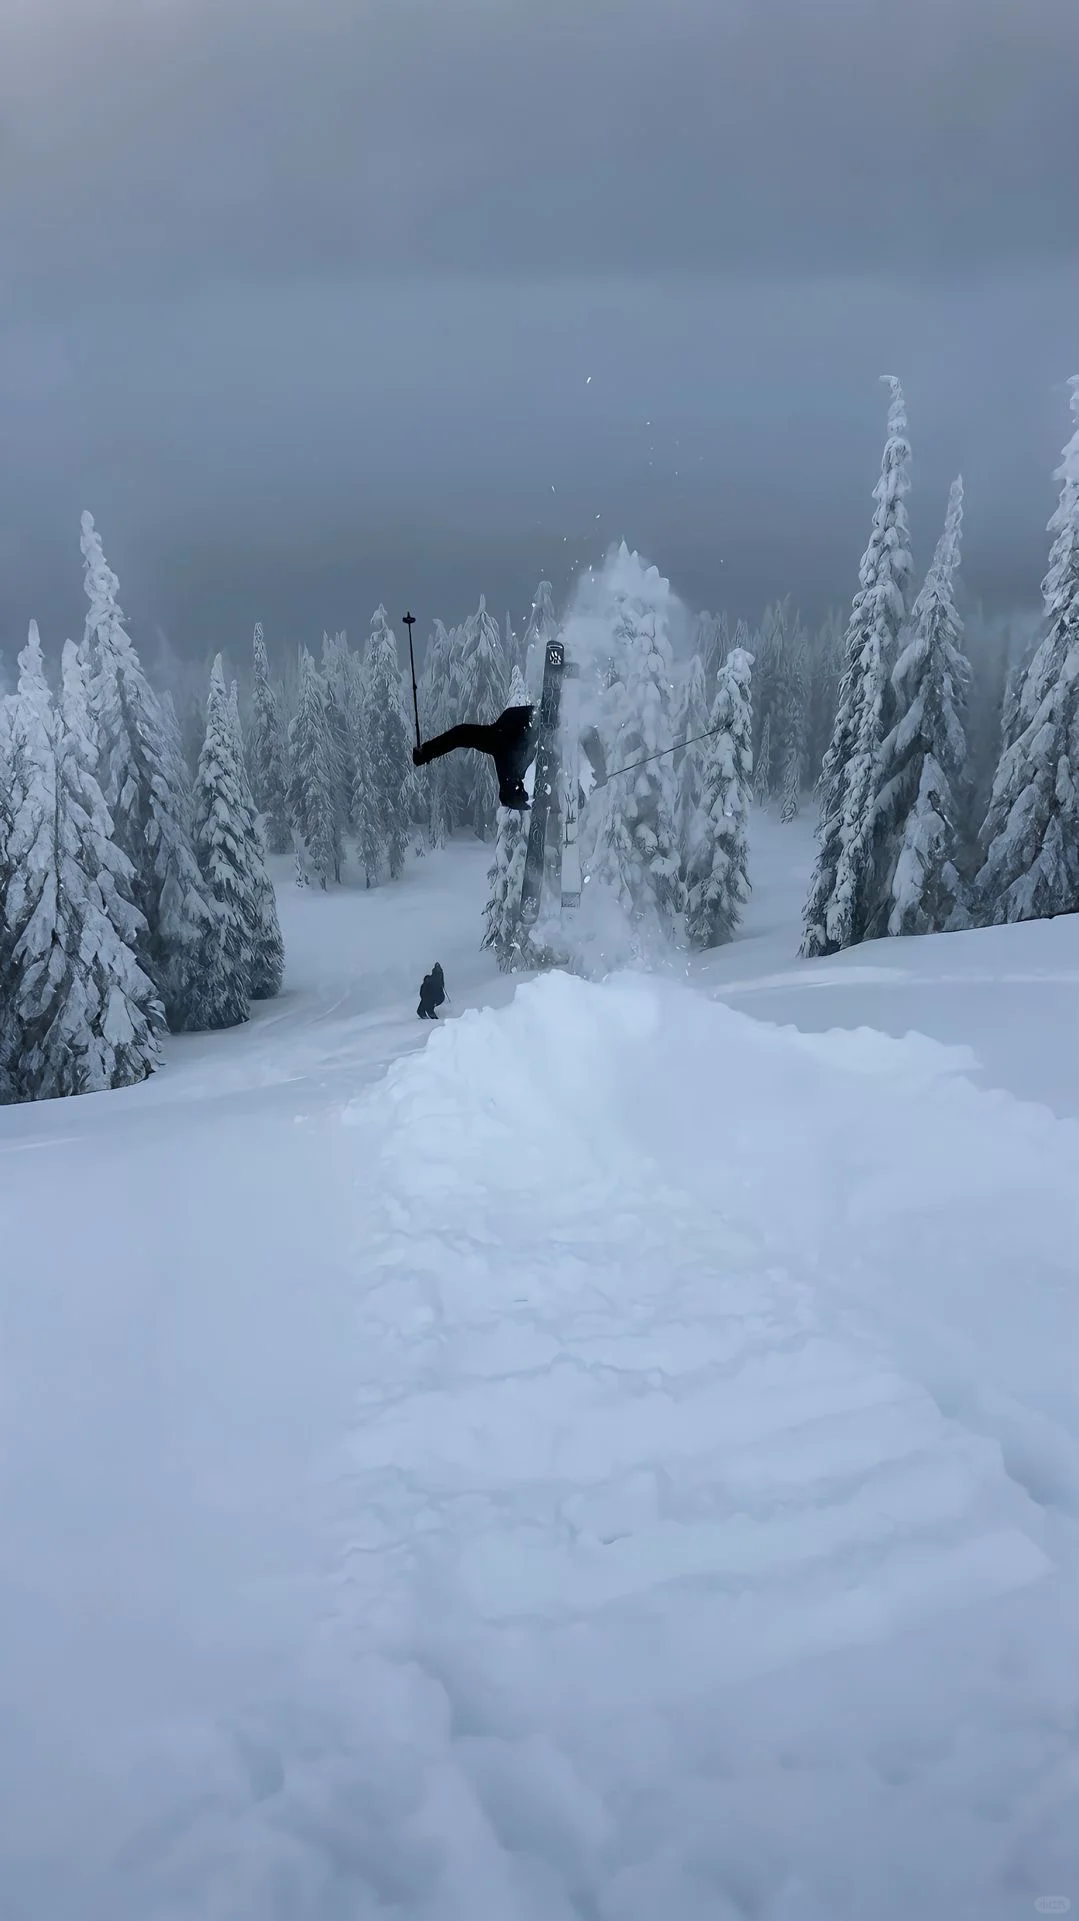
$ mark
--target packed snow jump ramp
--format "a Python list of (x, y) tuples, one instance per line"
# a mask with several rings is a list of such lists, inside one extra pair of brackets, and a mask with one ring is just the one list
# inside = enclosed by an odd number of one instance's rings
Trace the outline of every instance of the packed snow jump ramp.
[(969, 1084), (964, 1051), (866, 1033), (809, 1036), (760, 1024), (676, 985), (627, 976), (598, 986), (557, 974), (521, 987), (508, 1009), (463, 1015), (348, 1110), (373, 1215), (358, 1310), (359, 1405), (344, 1453), (356, 1532), (344, 1561), (367, 1637), (436, 1683), (446, 1705), (428, 1767), (457, 1779), (479, 1823), (497, 1897), (470, 1906), (467, 1868), (448, 1831), (433, 1839), (422, 1914), (772, 1917), (1005, 1916), (1079, 1868), (1079, 1851), (1060, 1791), (1059, 1716), (1079, 1712), (1079, 1626), (1074, 1612), (1079, 1453), (1070, 1370), (1078, 1332), (1073, 1292), (1061, 1292), (1079, 1228), (1079, 1129)]

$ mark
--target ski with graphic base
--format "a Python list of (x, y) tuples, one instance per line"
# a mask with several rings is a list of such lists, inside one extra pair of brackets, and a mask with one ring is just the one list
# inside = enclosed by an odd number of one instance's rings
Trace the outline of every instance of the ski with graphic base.
[(550, 641), (546, 650), (539, 716), (534, 788), (521, 898), (521, 923), (525, 929), (532, 927), (538, 918), (544, 877), (546, 846), (550, 808), (559, 777), (559, 736), (562, 682), (565, 657), (562, 641)]

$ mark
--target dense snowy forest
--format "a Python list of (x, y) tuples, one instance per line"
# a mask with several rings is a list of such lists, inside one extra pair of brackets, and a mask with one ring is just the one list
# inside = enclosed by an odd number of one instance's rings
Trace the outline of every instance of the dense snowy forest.
[[(802, 955), (824, 955), (867, 939), (1049, 916), (1079, 909), (1079, 383), (1070, 383), (1076, 428), (1064, 454), (1041, 617), (992, 618), (965, 597), (961, 577), (963, 482), (953, 482), (931, 564), (918, 575), (907, 526), (911, 452), (902, 388), (891, 378), (887, 431), (871, 526), (849, 615), (810, 626), (787, 597), (753, 621), (701, 611), (676, 652), (670, 585), (623, 546), (592, 579), (602, 641), (590, 656), (591, 708), (612, 775), (585, 807), (581, 837), (587, 877), (647, 939), (707, 949), (735, 934), (751, 883), (749, 821), (754, 804), (790, 823), (807, 805), (819, 807), (818, 854), (804, 916)], [(411, 690), (386, 608), (377, 608), (361, 650), (341, 631), (312, 646), (268, 648), (261, 623), (239, 660), (194, 661), (159, 645), (149, 673), (132, 642), (93, 520), (84, 514), (81, 539), (88, 610), (81, 644), (67, 643), (51, 679), (34, 625), (18, 658), (17, 684), (0, 705), (0, 1101), (18, 1101), (118, 1086), (146, 1077), (159, 1062), (161, 1033), (234, 1026), (282, 984), (284, 958), (267, 855), (288, 856), (300, 887), (373, 886), (399, 881), (408, 861), (461, 832), (492, 842), (490, 897), (478, 937), (506, 971), (544, 961), (517, 925), (527, 820), (500, 809), (490, 762), (465, 753), (413, 770)], [(418, 705), (426, 736), (537, 696), (546, 641), (561, 631), (574, 646), (575, 602), (559, 618), (549, 582), (540, 582), (521, 630), (479, 607), (456, 627), (435, 621), (422, 652)]]

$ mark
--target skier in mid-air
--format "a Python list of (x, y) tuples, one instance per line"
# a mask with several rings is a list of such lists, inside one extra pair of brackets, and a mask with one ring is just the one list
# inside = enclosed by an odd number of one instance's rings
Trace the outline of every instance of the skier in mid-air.
[(436, 1009), (445, 1002), (446, 998), (443, 970), (440, 964), (436, 962), (429, 974), (425, 976), (421, 984), (419, 1001), (417, 1012), (419, 1018), (434, 1020), (438, 1019)]
[(413, 765), (419, 767), (458, 749), (471, 749), (489, 755), (494, 761), (499, 784), (499, 802), (502, 807), (522, 811), (530, 806), (523, 778), (537, 751), (537, 732), (534, 706), (508, 707), (492, 724), (460, 723), (412, 750)]
[[(539, 730), (534, 706), (508, 707), (492, 724), (460, 723), (412, 749), (413, 765), (419, 767), (458, 749), (471, 749), (489, 755), (494, 761), (499, 784), (499, 802), (502, 807), (519, 811), (528, 810), (530, 801), (523, 779), (537, 752)], [(606, 772), (599, 735), (594, 727), (589, 727), (581, 737), (581, 744), (592, 766), (592, 785), (605, 784)]]

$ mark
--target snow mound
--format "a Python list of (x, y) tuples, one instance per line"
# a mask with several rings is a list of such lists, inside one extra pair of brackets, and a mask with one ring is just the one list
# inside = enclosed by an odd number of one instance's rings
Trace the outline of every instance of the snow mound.
[[(1053, 1565), (1073, 1548), (1067, 1520), (1079, 1488), (1079, 1450), (1045, 1405), (1031, 1409), (1022, 1354), (1075, 1353), (1076, 1314), (1054, 1288), (1075, 1243), (1079, 1131), (969, 1085), (966, 1051), (868, 1033), (813, 1037), (762, 1026), (673, 984), (623, 977), (599, 986), (557, 975), (521, 987), (511, 1007), (454, 1022), (347, 1113), (374, 1162), (378, 1228), (363, 1282), (361, 1411), (346, 1453), (361, 1529), (347, 1558), (360, 1613), (446, 1691), (445, 1747), (436, 1765), (463, 1778), (499, 1842), (503, 1913), (535, 1914), (845, 1916), (912, 1913), (1003, 1914), (1075, 1859), (1054, 1772), (1076, 1644)], [(470, 1906), (449, 1834), (443, 1835), (431, 1912)], [(1045, 1289), (1031, 1284), (1030, 1229), (1012, 1210), (1036, 1178)], [(1000, 1345), (980, 1337), (975, 1285), (994, 1295)]]
[[(970, 1083), (962, 1050), (864, 1032), (813, 1036), (757, 1023), (674, 982), (622, 975), (600, 985), (556, 974), (519, 987), (511, 1004), (447, 1022), (323, 1128), (349, 1226), (333, 1250), (350, 1292), (332, 1326), (353, 1383), (353, 1401), (306, 1492), (320, 1531), (317, 1563), (243, 1593), (258, 1657), (238, 1680), (208, 1676), (206, 1698), (121, 1743), (104, 1712), (91, 1768), (57, 1773), (56, 1797), (80, 1811), (50, 1852), (48, 1808), (19, 1830), (2, 1907), (21, 1921), (580, 1921), (865, 1921), (1002, 1921), (1079, 1882), (1074, 1731), (1079, 1722), (1079, 1417), (1072, 1375), (1079, 1339), (1072, 1274), (1079, 1235), (1079, 1128)], [(288, 1257), (287, 1296), (316, 1320), (329, 1304), (312, 1210), (309, 1265)], [(301, 1616), (275, 1646), (267, 1625), (295, 1605)]]

